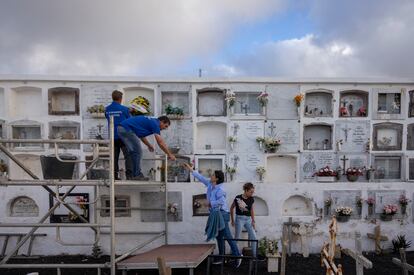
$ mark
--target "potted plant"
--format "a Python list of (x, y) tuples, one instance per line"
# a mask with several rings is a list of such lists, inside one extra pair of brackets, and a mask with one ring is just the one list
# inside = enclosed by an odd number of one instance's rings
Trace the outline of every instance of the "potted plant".
[(183, 108), (177, 107), (173, 107), (172, 105), (168, 104), (165, 108), (165, 112), (167, 116), (171, 119), (180, 120), (184, 118), (184, 112)]
[(259, 180), (262, 181), (263, 179), (263, 175), (264, 175), (266, 171), (264, 167), (263, 166), (259, 166), (256, 168), (256, 172), (259, 176)]
[(105, 116), (105, 109), (104, 105), (92, 105), (94, 106), (87, 107), (87, 112), (90, 113), (93, 118), (104, 118)]
[(329, 198), (325, 200), (324, 203), (325, 216), (328, 216), (330, 213), (332, 202), (332, 200), (333, 199)]
[(262, 107), (262, 111), (263, 115), (266, 115), (266, 108), (268, 101), (268, 94), (265, 90), (264, 92), (261, 92), (259, 96), (257, 98), (259, 102)]
[(373, 215), (374, 213), (374, 211), (375, 199), (371, 197), (369, 197), (366, 201), (366, 202), (368, 205), (368, 215)]
[(362, 210), (364, 199), (359, 197), (357, 197), (356, 202), (357, 209), (358, 211), (358, 215), (361, 215), (362, 214)]
[(0, 162), (0, 178), (7, 178), (8, 168), (7, 164), (5, 163), (3, 159), (1, 159)]
[(406, 210), (407, 206), (410, 201), (404, 194), (402, 194), (399, 199), (399, 201), (401, 208), (401, 214), (404, 215), (406, 214)]
[(275, 153), (281, 144), (281, 141), (277, 139), (268, 137), (270, 138), (265, 138), (264, 142), (265, 150), (266, 153)]
[(314, 174), (314, 176), (317, 176), (317, 181), (320, 182), (334, 182), (336, 178), (337, 174), (337, 172), (332, 169), (328, 166), (326, 166)]
[(233, 136), (229, 136), (228, 139), (228, 141), (230, 145), (231, 150), (235, 149), (234, 148), (234, 144), (237, 142), (237, 138)]
[(405, 235), (399, 235), (394, 239), (392, 240), (393, 250), (394, 253), (399, 253), (400, 248), (406, 249), (411, 247), (411, 241), (407, 241)]
[(267, 258), (268, 272), (277, 272), (278, 270), (278, 264), (280, 256), (280, 255), (278, 251), (278, 240), (273, 240), (266, 238), (268, 237), (263, 237), (265, 238), (260, 239), (258, 245), (258, 253), (260, 257)]
[(257, 141), (259, 145), (259, 149), (261, 150), (263, 149), (264, 141), (265, 143), (265, 138), (263, 137), (257, 137), (256, 139), (256, 143)]
[(230, 111), (230, 114), (233, 115), (234, 113), (234, 106), (236, 102), (236, 98), (235, 93), (230, 90), (226, 90), (225, 101), (226, 101)]
[(349, 168), (346, 170), (346, 174), (348, 181), (353, 182), (357, 181), (359, 177), (363, 175), (362, 169), (353, 167), (354, 168)]
[(347, 222), (352, 214), (353, 210), (351, 207), (347, 207), (341, 206), (335, 209), (335, 210), (337, 217), (337, 221), (340, 222)]
[(397, 213), (398, 209), (397, 205), (393, 204), (388, 204), (383, 207), (383, 211), (381, 215), (381, 220), (384, 221), (391, 221), (394, 215)]
[(230, 181), (233, 181), (233, 177), (236, 172), (236, 168), (235, 167), (231, 167), (227, 166), (226, 168), (226, 172), (228, 173), (230, 177)]

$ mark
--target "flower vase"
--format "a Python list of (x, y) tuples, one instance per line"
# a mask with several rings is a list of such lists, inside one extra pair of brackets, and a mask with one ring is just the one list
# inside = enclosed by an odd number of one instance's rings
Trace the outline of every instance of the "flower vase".
[(232, 105), (230, 106), (229, 107), (231, 117), (232, 116), (234, 115), (234, 106)]
[(234, 148), (234, 142), (230, 142), (230, 148), (233, 152)]
[(324, 208), (325, 212), (325, 216), (329, 216), (330, 214), (330, 210), (331, 206), (329, 205), (330, 206), (326, 205)]
[(263, 150), (263, 142), (261, 142), (263, 141), (259, 142), (259, 149), (262, 150)]
[(300, 116), (300, 106), (297, 106), (297, 114), (299, 118)]
[(357, 206), (357, 211), (358, 215), (361, 215), (362, 213), (362, 206)]
[(353, 182), (357, 181), (359, 177), (358, 175), (347, 174), (347, 177), (348, 181)]
[(372, 205), (368, 205), (368, 215), (370, 215), (370, 216), (374, 214), (374, 206)]
[(88, 209), (87, 211), (86, 206), (84, 206), (85, 208), (83, 210), (83, 215), (84, 217), (88, 217)]
[(263, 179), (263, 175), (261, 174), (259, 174), (259, 181), (262, 181)]
[(262, 115), (265, 116), (266, 116), (267, 111), (266, 106), (267, 105), (263, 105), (262, 108)]
[(230, 181), (233, 181), (233, 175), (234, 174), (230, 173)]
[(393, 215), (390, 215), (382, 213), (380, 217), (382, 221), (392, 221), (393, 217)]
[(338, 215), (336, 218), (338, 222), (345, 223), (343, 222), (348, 222), (350, 218), (350, 216), (348, 215)]
[(406, 210), (407, 206), (405, 205), (401, 205), (401, 214), (404, 215), (406, 214)]

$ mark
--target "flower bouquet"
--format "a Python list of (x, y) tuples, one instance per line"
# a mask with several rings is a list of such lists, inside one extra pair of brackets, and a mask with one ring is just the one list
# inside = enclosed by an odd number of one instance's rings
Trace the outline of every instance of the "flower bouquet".
[(92, 105), (94, 106), (87, 107), (87, 112), (90, 113), (93, 118), (104, 118), (105, 116), (105, 106), (103, 105)]
[(281, 144), (281, 141), (278, 139), (268, 137), (270, 138), (264, 138), (264, 144), (266, 152), (267, 153), (275, 153)]
[(322, 168), (317, 172), (313, 175), (316, 176), (317, 176), (317, 181), (320, 182), (334, 182), (337, 176), (337, 172), (332, 169), (328, 166), (327, 166), (323, 168)]
[(230, 181), (233, 181), (233, 177), (236, 172), (236, 168), (235, 167), (231, 167), (227, 166), (226, 168), (226, 172), (230, 175)]
[(259, 166), (256, 168), (256, 172), (259, 176), (259, 180), (262, 181), (263, 179), (263, 175), (264, 175), (266, 171), (264, 167), (263, 166)]
[(263, 108), (264, 107), (267, 105), (268, 101), (268, 94), (265, 90), (264, 92), (261, 92), (259, 96), (258, 95), (257, 99)]
[(391, 221), (394, 215), (398, 212), (398, 208), (397, 205), (393, 204), (388, 204), (383, 207), (383, 211), (381, 215), (381, 220), (386, 221)]
[(399, 203), (401, 206), (401, 211), (402, 215), (405, 215), (406, 214), (406, 210), (407, 206), (410, 201), (404, 194), (402, 194), (399, 199)]
[(340, 222), (347, 222), (352, 214), (353, 210), (351, 207), (347, 207), (341, 206), (335, 209), (335, 210), (337, 217), (337, 221)]
[(228, 141), (230, 145), (231, 150), (235, 149), (234, 148), (234, 144), (237, 142), (237, 138), (233, 136), (229, 136), (228, 139)]
[(236, 102), (236, 97), (235, 93), (230, 90), (226, 90), (225, 99), (230, 110), (231, 114), (233, 114), (234, 110), (234, 106)]
[(165, 112), (167, 116), (171, 119), (175, 119), (179, 120), (184, 118), (184, 112), (183, 108), (175, 107), (171, 106), (173, 105), (168, 104), (165, 109)]
[(259, 149), (261, 150), (263, 149), (263, 145), (265, 141), (265, 138), (263, 137), (257, 137), (256, 139), (256, 143), (257, 141), (259, 145)]
[(352, 167), (354, 168), (348, 168), (346, 171), (346, 173), (348, 181), (353, 182), (357, 181), (359, 177), (363, 175), (363, 169)]
[(368, 205), (368, 215), (373, 215), (373, 208), (375, 204), (375, 199), (371, 197), (369, 197), (366, 201), (366, 202)]

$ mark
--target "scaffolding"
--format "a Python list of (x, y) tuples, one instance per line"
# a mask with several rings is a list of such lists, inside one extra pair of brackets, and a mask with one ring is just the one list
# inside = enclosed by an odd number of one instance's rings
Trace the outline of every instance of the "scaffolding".
[[(164, 237), (164, 243), (168, 245), (168, 194), (167, 190), (168, 172), (168, 157), (154, 158), (149, 160), (165, 161), (164, 181), (148, 181), (144, 182), (136, 181), (115, 181), (114, 172), (114, 121), (112, 116), (109, 122), (109, 130), (110, 136), (109, 140), (55, 140), (29, 139), (25, 140), (19, 139), (0, 139), (0, 150), (33, 179), (31, 180), (22, 180), (0, 179), (0, 186), (40, 186), (48, 192), (56, 201), (46, 214), (36, 223), (0, 223), (0, 228), (12, 228), (16, 227), (31, 228), (28, 233), (20, 235), (15, 247), (9, 253), (5, 254), (0, 263), (0, 268), (5, 269), (19, 268), (24, 269), (56, 269), (58, 275), (60, 275), (62, 269), (71, 269), (90, 268), (97, 269), (97, 274), (101, 275), (101, 269), (110, 269), (110, 275), (116, 275), (116, 264), (157, 239)], [(101, 234), (110, 234), (110, 258), (109, 262), (98, 264), (14, 264), (7, 263), (30, 238), (30, 246), (34, 237), (40, 235), (35, 233), (38, 229), (45, 227), (56, 227), (56, 242), (62, 245), (71, 246), (99, 246)], [(155, 188), (164, 193), (163, 199), (164, 203), (164, 208), (145, 209), (138, 207), (130, 207), (130, 210), (157, 210), (164, 211), (164, 230), (155, 232), (150, 231), (142, 232), (137, 231), (131, 232), (117, 232), (115, 225), (115, 190), (116, 186), (133, 186), (139, 189), (148, 188)], [(5, 144), (14, 144), (12, 143), (53, 144), (55, 151), (55, 156), (60, 162), (91, 163), (84, 173), (76, 180), (41, 180), (36, 175), (8, 150)], [(88, 221), (65, 201), (65, 200), (78, 185), (83, 186), (93, 186), (94, 202), (88, 202), (94, 209), (93, 222)], [(93, 160), (64, 160), (59, 157), (59, 144), (80, 144), (93, 145)], [(93, 230), (95, 237), (94, 242), (90, 244), (80, 244), (62, 242), (60, 228), (86, 228)], [(120, 256), (116, 257), (116, 234), (139, 234), (146, 235), (151, 234), (156, 235), (125, 252)], [(44, 223), (54, 212), (61, 205), (66, 208), (73, 215), (81, 221), (81, 223)], [(91, 180), (85, 178), (99, 160), (109, 160), (109, 179)], [(97, 207), (101, 187), (109, 189), (109, 207)], [(105, 224), (99, 220), (98, 211), (102, 209), (109, 210), (110, 222)], [(71, 187), (61, 196), (59, 192), (59, 186), (66, 186)], [(108, 151), (100, 149), (109, 147), (109, 158), (104, 158), (100, 155), (103, 151), (108, 155)], [(109, 231), (103, 232), (100, 228), (109, 228)], [(56, 187), (55, 191), (50, 187)]]

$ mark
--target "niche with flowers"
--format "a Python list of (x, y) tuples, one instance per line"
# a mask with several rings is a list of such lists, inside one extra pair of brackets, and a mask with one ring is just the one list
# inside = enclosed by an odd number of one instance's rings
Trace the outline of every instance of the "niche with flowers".
[(332, 109), (333, 99), (332, 92), (327, 90), (316, 90), (318, 91), (313, 91), (305, 93), (304, 112), (305, 117), (332, 117)]
[(344, 91), (340, 93), (340, 102), (339, 117), (367, 117), (368, 113), (368, 92), (357, 90), (347, 90), (349, 91)]

